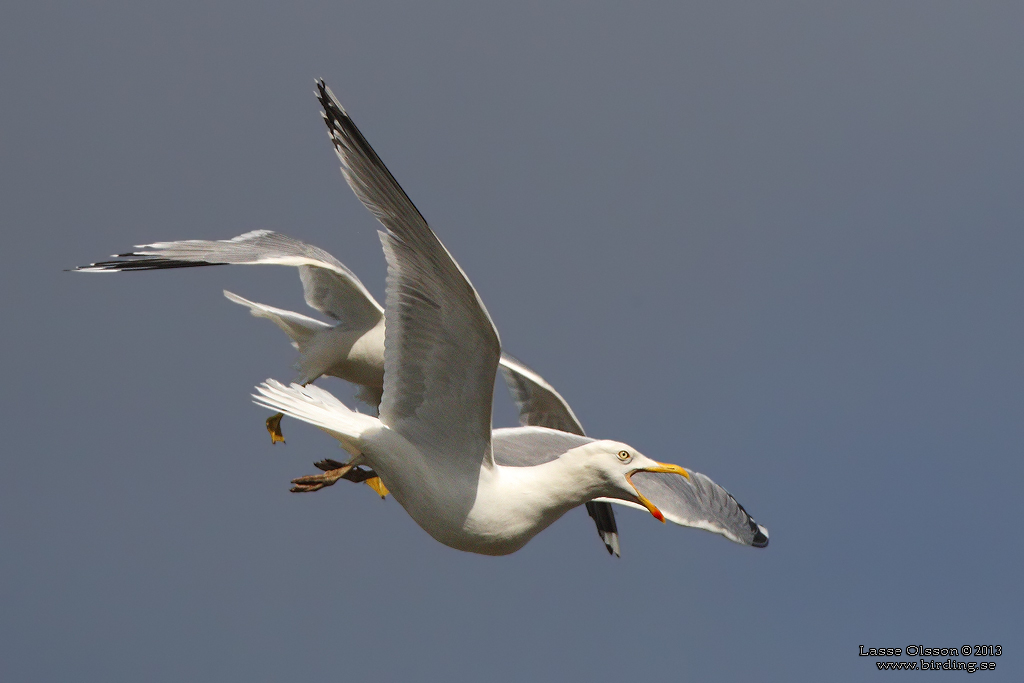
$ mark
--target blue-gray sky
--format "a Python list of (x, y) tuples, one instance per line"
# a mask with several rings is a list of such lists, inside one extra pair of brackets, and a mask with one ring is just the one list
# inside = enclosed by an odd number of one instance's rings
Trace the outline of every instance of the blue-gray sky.
[[(0, 463), (0, 678), (6, 681), (555, 680), (872, 680), (883, 677), (857, 646), (1002, 644), (1004, 653), (985, 681), (1017, 681), (1024, 669), (1020, 521), (1024, 416), (1024, 190), (1024, 11), (1018, 3), (517, 3), (514, 8), (476, 3), (89, 3), (50, 2), (7, 5), (0, 20), (0, 180), (4, 453)], [(331, 250), (381, 296), (385, 268), (372, 219), (343, 183), (312, 93), (318, 75), (327, 81), (480, 291), (507, 347), (562, 390), (591, 434), (628, 441), (647, 455), (702, 471), (730, 490), (772, 533), (763, 552), (627, 511), (620, 512), (623, 558), (608, 558), (583, 510), (574, 511), (509, 558), (477, 557), (442, 547), (420, 530), (394, 501), (347, 484), (305, 497), (287, 493), (287, 481), (338, 450), (327, 436), (293, 422), (286, 446), (271, 447), (248, 393), (264, 377), (291, 378), (294, 355), (280, 331), (222, 299), (221, 289), (302, 311), (301, 289), (291, 268), (237, 268), (100, 276), (60, 272), (151, 240), (230, 237), (258, 227), (278, 230)], [(512, 424), (510, 403), (499, 386), (495, 424)]]

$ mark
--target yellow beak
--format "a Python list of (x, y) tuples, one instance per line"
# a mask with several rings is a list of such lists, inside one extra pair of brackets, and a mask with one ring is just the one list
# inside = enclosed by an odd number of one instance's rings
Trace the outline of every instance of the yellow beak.
[(631, 479), (632, 475), (638, 472), (669, 473), (678, 474), (688, 479), (690, 474), (683, 468), (675, 464), (658, 463), (657, 467), (644, 468), (632, 471), (626, 475), (626, 479), (634, 489), (640, 503), (657, 519), (663, 523), (667, 522), (666, 521), (663, 514), (650, 500), (640, 493)]

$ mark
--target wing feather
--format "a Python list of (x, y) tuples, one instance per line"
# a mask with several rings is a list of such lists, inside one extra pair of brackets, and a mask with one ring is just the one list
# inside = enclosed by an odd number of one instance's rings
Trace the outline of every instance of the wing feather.
[(759, 547), (768, 546), (768, 533), (766, 528), (757, 524), (732, 495), (705, 475), (689, 470), (690, 478), (670, 473), (638, 472), (631, 479), (636, 488), (662, 511), (666, 519), (680, 525), (694, 527), (720, 534), (737, 543)]
[(135, 251), (116, 255), (115, 260), (103, 261), (74, 269), (80, 272), (119, 272), (219, 265), (281, 265), (298, 267), (307, 305), (349, 328), (371, 328), (380, 320), (384, 311), (356, 275), (328, 252), (291, 237), (268, 230), (256, 230), (225, 240), (188, 240), (138, 245)]
[(566, 400), (540, 375), (521, 362), (504, 352), (500, 360), (500, 368), (519, 411), (521, 425), (541, 426), (580, 435), (585, 435), (585, 431)]
[(385, 315), (384, 390), (379, 412), (382, 422), (447, 462), (457, 455), (479, 467), (481, 460), (493, 463), (490, 449), (493, 384), (500, 351), (499, 336), (476, 290), (323, 81), (317, 81), (318, 97), (324, 109), (323, 116), (347, 183), (366, 207), (388, 231), (380, 234), (388, 266)]

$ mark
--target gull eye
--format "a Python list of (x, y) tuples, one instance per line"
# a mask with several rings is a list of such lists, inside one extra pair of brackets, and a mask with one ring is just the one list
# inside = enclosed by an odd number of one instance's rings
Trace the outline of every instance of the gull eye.
[(632, 456), (627, 450), (622, 450), (618, 452), (617, 456), (619, 460), (625, 463), (630, 461)]

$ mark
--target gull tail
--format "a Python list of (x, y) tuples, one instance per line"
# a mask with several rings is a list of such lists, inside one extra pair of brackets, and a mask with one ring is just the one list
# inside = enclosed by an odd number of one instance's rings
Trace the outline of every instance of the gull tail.
[(251, 301), (228, 291), (224, 290), (224, 296), (231, 301), (249, 308), (251, 314), (255, 317), (269, 320), (279, 327), (292, 341), (294, 346), (301, 351), (306, 344), (318, 333), (332, 328), (329, 324), (308, 317), (301, 314), (269, 306)]
[(256, 404), (317, 426), (338, 440), (345, 449), (354, 456), (361, 455), (362, 436), (368, 431), (380, 427), (378, 419), (353, 411), (328, 392), (314, 386), (301, 386), (297, 384), (286, 386), (275, 380), (269, 379), (255, 388), (258, 393), (253, 395)]
[[(322, 345), (316, 342), (317, 335), (334, 329), (331, 325), (308, 317), (298, 313), (254, 302), (225, 290), (223, 295), (231, 301), (247, 307), (254, 317), (267, 319), (279, 327), (292, 341), (292, 346), (299, 350), (300, 356), (294, 366), (300, 373), (296, 381), (300, 384), (305, 385), (316, 380), (327, 370)], [(376, 403), (370, 404), (375, 406), (379, 404), (381, 397), (377, 396)]]

